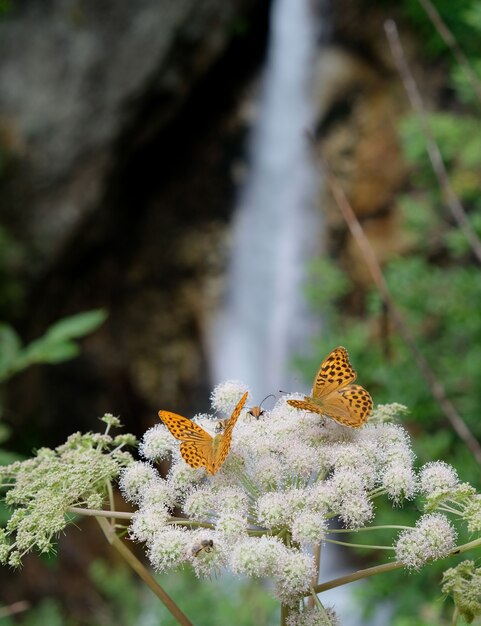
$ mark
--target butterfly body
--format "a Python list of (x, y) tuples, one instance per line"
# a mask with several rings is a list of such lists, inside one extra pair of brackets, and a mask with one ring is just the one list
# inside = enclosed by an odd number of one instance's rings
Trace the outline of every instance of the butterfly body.
[(316, 375), (311, 396), (305, 396), (303, 400), (287, 400), (288, 404), (296, 408), (311, 411), (330, 418), (341, 424), (355, 428), (362, 426), (367, 420), (372, 409), (372, 400), (370, 394), (360, 385), (352, 384), (356, 377), (356, 373), (350, 363), (346, 348), (338, 347), (330, 353), (322, 363)]
[(246, 401), (248, 395), (247, 391), (238, 402), (222, 433), (218, 434), (213, 437), (197, 424), (182, 416), (168, 411), (159, 411), (159, 416), (174, 437), (181, 441), (180, 452), (184, 460), (193, 468), (205, 467), (210, 474), (215, 474), (223, 464), (229, 451), (232, 437), (232, 431)]

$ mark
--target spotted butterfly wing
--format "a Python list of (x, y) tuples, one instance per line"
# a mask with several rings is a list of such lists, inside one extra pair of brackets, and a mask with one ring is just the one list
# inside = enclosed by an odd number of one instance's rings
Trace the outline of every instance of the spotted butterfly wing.
[(342, 347), (338, 347), (327, 356), (321, 364), (314, 381), (312, 393), (314, 398), (319, 398), (324, 397), (337, 390), (353, 382), (356, 378), (356, 373), (350, 363), (348, 353), (346, 349)]
[(322, 363), (316, 375), (313, 386), (312, 397), (305, 396), (304, 400), (288, 400), (288, 403), (296, 408), (311, 411), (330, 418), (341, 424), (355, 428), (362, 426), (367, 420), (372, 409), (372, 400), (370, 394), (360, 385), (351, 384), (356, 378), (356, 373), (350, 363), (347, 351), (344, 347), (338, 347), (330, 353)]
[(172, 412), (164, 411), (159, 411), (159, 416), (174, 437), (181, 440), (180, 451), (183, 458), (191, 467), (197, 468), (211, 464), (211, 458), (213, 438), (202, 428), (191, 420)]
[(222, 437), (220, 445), (218, 449), (218, 456), (215, 465), (216, 467), (215, 472), (224, 462), (230, 448), (233, 429), (248, 397), (248, 392), (245, 392), (237, 404), (225, 427), (224, 432), (218, 437)]
[(229, 451), (233, 428), (247, 399), (247, 391), (238, 403), (227, 423), (223, 433), (213, 437), (197, 424), (178, 414), (166, 411), (159, 411), (159, 416), (174, 437), (181, 441), (180, 450), (183, 459), (192, 467), (196, 468), (205, 467), (209, 473), (215, 474), (222, 465)]

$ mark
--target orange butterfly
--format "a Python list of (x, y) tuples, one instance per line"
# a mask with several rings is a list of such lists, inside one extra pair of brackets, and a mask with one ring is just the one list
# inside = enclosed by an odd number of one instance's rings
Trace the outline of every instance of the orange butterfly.
[(248, 393), (246, 391), (237, 404), (222, 433), (213, 437), (197, 424), (182, 416), (168, 411), (159, 411), (159, 417), (167, 427), (173, 436), (181, 441), (180, 450), (183, 459), (193, 468), (205, 467), (210, 474), (215, 474), (223, 464), (229, 452), (233, 429), (247, 399)]
[(361, 426), (367, 421), (373, 405), (370, 394), (361, 386), (350, 384), (355, 380), (357, 375), (350, 363), (347, 350), (341, 346), (331, 352), (321, 364), (314, 381), (312, 393), (312, 397), (306, 395), (304, 400), (287, 400), (288, 404), (296, 408), (306, 410), (327, 416), (339, 423), (350, 427), (357, 428)]

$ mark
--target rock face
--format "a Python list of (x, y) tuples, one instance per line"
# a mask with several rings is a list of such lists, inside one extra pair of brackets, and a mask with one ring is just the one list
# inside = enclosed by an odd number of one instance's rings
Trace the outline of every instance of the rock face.
[(226, 50), (238, 25), (252, 17), (254, 2), (247, 0), (226, 3), (216, 0), (199, 3), (194, 0), (146, 0), (130, 3), (56, 0), (48, 3), (32, 1), (15, 5), (0, 22), (0, 118), (5, 151), (19, 169), (11, 180), (13, 191), (3, 209), (26, 227), (29, 241), (40, 253), (39, 261), (49, 263), (53, 249), (61, 246), (67, 233), (86, 212), (97, 210), (106, 175), (119, 156), (118, 141), (124, 137), (132, 149), (150, 141), (171, 121), (197, 84)]
[[(4, 231), (9, 234), (12, 263), (8, 277), (25, 286), (27, 295), (0, 307), (0, 318), (12, 322), (27, 341), (34, 338), (61, 316), (91, 308), (106, 307), (110, 316), (101, 329), (83, 342), (82, 356), (59, 367), (33, 367), (11, 381), (2, 400), (14, 433), (8, 445), (30, 456), (33, 447), (58, 445), (74, 430), (99, 430), (98, 416), (107, 411), (119, 415), (129, 431), (139, 434), (156, 422), (159, 407), (193, 414), (208, 397), (208, 374), (203, 346), (204, 326), (225, 261), (226, 222), (235, 187), (231, 170), (238, 160), (246, 125), (241, 104), (263, 61), (269, 3), (250, 0), (141, 0), (129, 3), (112, 0), (50, 0), (46, 2), (31, 0), (12, 4), (12, 10), (0, 18), (0, 239)], [(93, 552), (98, 556), (98, 529), (89, 543), (85, 530), (78, 542), (69, 534), (59, 552), (67, 558), (46, 572), (36, 558), (28, 558), (21, 575), (4, 570), (0, 584), (5, 602), (45, 595), (58, 597), (70, 618), (102, 613), (87, 574)]]
[(25, 337), (31, 340), (62, 315), (100, 306), (109, 309), (109, 319), (102, 329), (84, 342), (83, 357), (60, 368), (32, 369), (11, 383), (8, 404), (16, 404), (19, 426), (35, 423), (39, 429), (54, 429), (59, 442), (74, 426), (94, 427), (96, 416), (106, 411), (117, 413), (139, 430), (156, 419), (158, 406), (189, 412), (207, 397), (208, 374), (203, 346), (203, 326), (224, 260), (226, 212), (236, 187), (230, 172), (240, 153), (245, 126), (240, 104), (263, 59), (269, 2), (208, 0), (160, 0), (131, 3), (53, 0), (47, 4), (32, 0), (16, 5), (0, 22), (0, 148), (6, 165), (0, 173), (1, 223), (23, 248), (23, 263), (17, 270), (19, 279), (27, 282), (27, 296), (10, 317)]

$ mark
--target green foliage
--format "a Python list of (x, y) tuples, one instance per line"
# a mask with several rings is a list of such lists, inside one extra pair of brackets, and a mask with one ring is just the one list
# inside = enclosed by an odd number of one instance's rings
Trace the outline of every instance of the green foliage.
[[(442, 19), (451, 31), (457, 41), (461, 43), (463, 48), (468, 55), (475, 54), (479, 51), (479, 42), (476, 31), (479, 26), (479, 6), (476, 0), (459, 0), (455, 2), (448, 0), (433, 0), (432, 2)], [(423, 51), (426, 57), (438, 61), (439, 58), (448, 60), (452, 59), (446, 48), (446, 45), (428, 18), (419, 0), (404, 0), (400, 5), (401, 12), (407, 20), (409, 25), (418, 36), (418, 40), (423, 46)]]
[[(116, 479), (121, 469), (132, 461), (131, 455), (122, 449), (127, 445), (133, 445), (137, 442), (132, 435), (123, 435), (113, 438), (109, 434), (75, 433), (65, 443), (54, 450), (46, 448), (40, 449), (34, 458), (16, 462), (0, 468), (0, 487), (9, 489), (5, 499), (6, 505), (15, 509), (4, 530), (0, 528), (0, 561), (15, 567), (20, 565), (23, 555), (34, 549), (44, 555), (54, 550), (54, 538), (75, 518), (68, 508), (86, 506), (95, 509), (101, 508), (111, 481)], [(109, 430), (112, 416), (108, 415), (103, 418)]]
[(58, 363), (75, 357), (79, 352), (79, 346), (74, 340), (82, 337), (98, 328), (105, 320), (107, 315), (105, 311), (99, 309), (81, 313), (62, 319), (51, 326), (43, 336), (24, 346), (14, 329), (5, 323), (0, 323), (0, 383), (33, 364), (44, 363)]
[(12, 7), (12, 1), (10, 0), (0, 0), (0, 17), (5, 14), (9, 13), (11, 11)]
[[(404, 229), (409, 232), (413, 247), (408, 256), (392, 260), (384, 269), (389, 288), (421, 352), (477, 440), (481, 442), (481, 392), (479, 386), (481, 375), (481, 269), (475, 261), (468, 242), (448, 210), (427, 156), (426, 141), (419, 120), (410, 114), (402, 123), (400, 133), (407, 161), (412, 167), (412, 191), (399, 199)], [(317, 358), (297, 360), (308, 380), (312, 380), (321, 357), (338, 345), (347, 346), (361, 383), (371, 392), (376, 403), (399, 401), (411, 409), (402, 422), (414, 436), (414, 448), (420, 463), (439, 458), (455, 466), (461, 478), (479, 486), (479, 466), (456, 434), (432, 396), (407, 345), (397, 333), (376, 290), (367, 294), (363, 318), (344, 313), (354, 286), (348, 274), (324, 261), (311, 272), (317, 287), (309, 286), (307, 295), (326, 321), (327, 331), (315, 341)], [(478, 116), (458, 108), (456, 112), (444, 111), (429, 115), (429, 123), (449, 172), (450, 182), (467, 212), (470, 224), (481, 239), (481, 128)], [(370, 585), (363, 586), (361, 599), (365, 607), (374, 606), (387, 597), (394, 603), (395, 613), (390, 623), (396, 626), (423, 626), (454, 623), (446, 615), (453, 609), (450, 601), (430, 603), (428, 598), (437, 597), (444, 564), (436, 563), (416, 576), (394, 571), (385, 577), (375, 577)], [(479, 40), (481, 33), (481, 6), (472, 0), (452, 3), (447, 0), (437, 0), (436, 7), (481, 75)], [(401, 7), (416, 26), (427, 53), (437, 55), (440, 50), (449, 58), (444, 45), (417, 0), (406, 0)], [(462, 101), (477, 104), (471, 86), (460, 68), (454, 68), (451, 83), (460, 88)], [(399, 523), (410, 525), (417, 513), (414, 507), (399, 512)], [(388, 523), (388, 512), (380, 501), (377, 514), (380, 525)], [(388, 531), (379, 531), (380, 544), (388, 541)], [(460, 542), (470, 539), (467, 533), (459, 538)]]
[[(158, 578), (160, 585), (177, 601), (184, 612), (195, 622), (196, 626), (223, 626), (234, 622), (236, 626), (273, 626), (278, 623), (278, 603), (258, 584), (250, 580), (241, 580), (222, 576), (221, 580), (200, 580), (189, 570), (163, 576)], [(112, 568), (102, 561), (96, 561), (91, 568), (91, 576), (100, 592), (109, 600), (109, 616), (106, 623), (127, 626), (143, 620), (147, 623), (175, 626), (177, 622), (166, 609), (150, 591), (139, 589), (133, 582), (130, 571), (124, 568)]]

